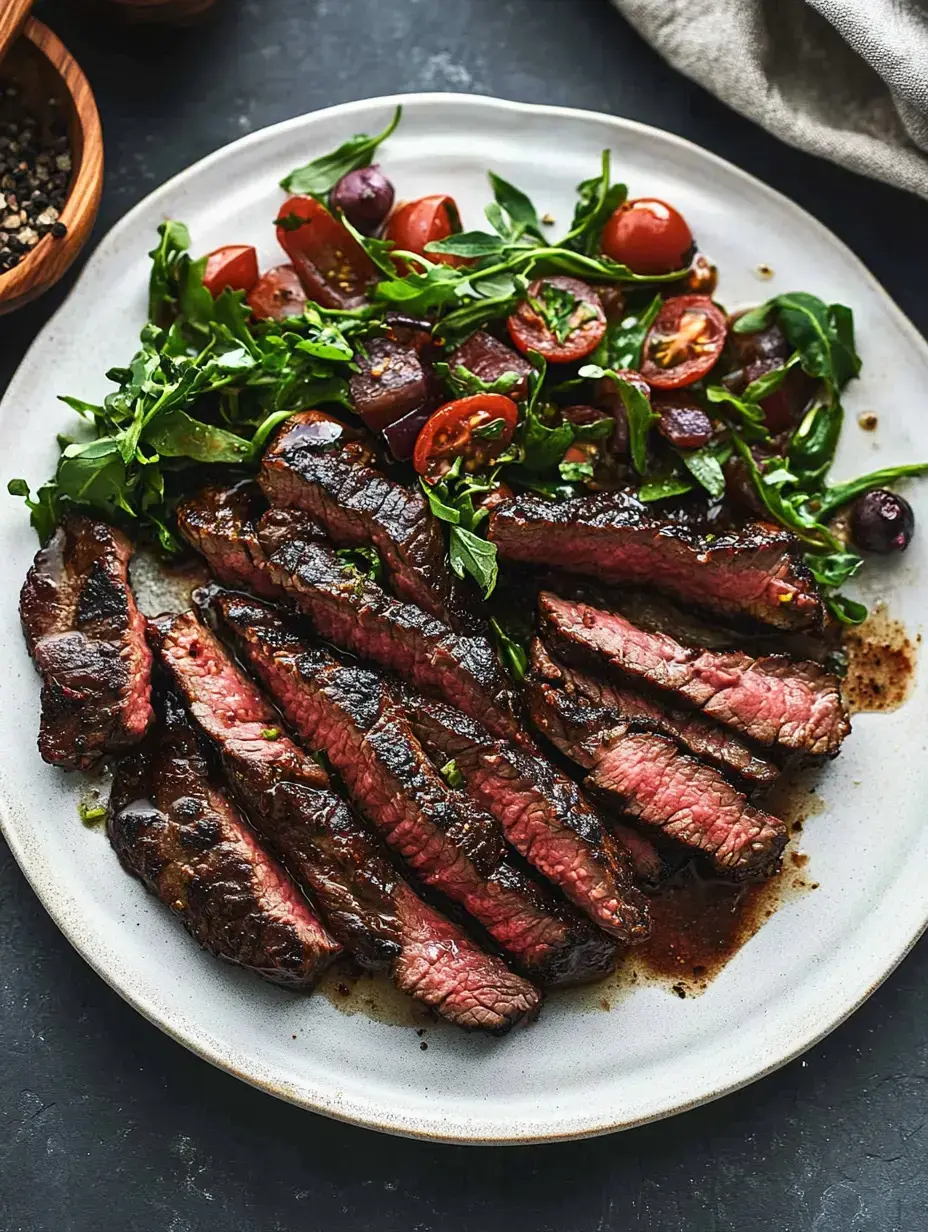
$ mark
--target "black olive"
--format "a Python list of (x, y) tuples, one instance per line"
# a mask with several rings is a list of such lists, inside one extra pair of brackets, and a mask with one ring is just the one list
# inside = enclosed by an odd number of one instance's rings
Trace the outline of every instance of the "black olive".
[(914, 534), (915, 523), (913, 510), (908, 502), (897, 494), (885, 489), (875, 489), (861, 496), (852, 507), (850, 522), (852, 536), (855, 543), (861, 550), (884, 554), (905, 550)]
[(363, 235), (372, 235), (376, 233), (391, 210), (394, 199), (394, 187), (376, 164), (350, 171), (339, 180), (332, 191), (330, 201), (333, 209), (342, 211), (349, 222)]

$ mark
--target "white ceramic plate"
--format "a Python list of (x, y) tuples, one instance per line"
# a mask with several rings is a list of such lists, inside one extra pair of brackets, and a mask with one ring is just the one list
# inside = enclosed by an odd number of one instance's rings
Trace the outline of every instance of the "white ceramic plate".
[[(40, 690), (20, 637), (15, 598), (36, 546), (20, 503), (6, 498), (0, 504), (2, 712), (7, 716), (0, 774), (3, 831), (22, 869), (52, 917), (84, 958), (137, 1009), (191, 1050), (259, 1087), (318, 1112), (396, 1133), (461, 1142), (547, 1141), (606, 1132), (670, 1114), (736, 1089), (795, 1057), (851, 1013), (906, 953), (928, 921), (928, 834), (923, 817), (927, 785), (925, 679), (901, 712), (859, 718), (841, 756), (821, 778), (825, 810), (805, 827), (810, 872), (821, 888), (785, 905), (699, 998), (680, 1001), (656, 985), (625, 994), (605, 1013), (590, 996), (553, 998), (536, 1025), (499, 1041), (430, 1027), (426, 1053), (413, 1030), (339, 1012), (324, 997), (298, 999), (203, 955), (161, 906), (120, 870), (102, 835), (77, 821), (82, 782), (43, 765), (34, 749)], [(927, 454), (928, 347), (853, 255), (814, 219), (758, 181), (691, 144), (656, 130), (602, 115), (461, 96), (419, 95), (349, 104), (291, 121), (244, 138), (187, 170), (143, 201), (103, 240), (68, 300), (34, 344), (6, 394), (0, 419), (2, 478), (23, 474), (34, 485), (54, 471), (56, 434), (73, 421), (55, 395), (65, 392), (93, 400), (108, 389), (102, 373), (131, 355), (145, 311), (147, 256), (157, 224), (168, 215), (188, 221), (199, 252), (226, 242), (254, 242), (265, 265), (280, 261), (272, 230), (282, 174), (358, 131), (378, 132), (398, 100), (407, 105), (403, 123), (381, 155), (403, 198), (443, 190), (457, 197), (468, 225), (479, 225), (488, 194), (484, 171), (492, 167), (523, 188), (565, 228), (575, 184), (595, 173), (604, 146), (635, 195), (656, 195), (676, 203), (723, 272), (720, 297), (730, 305), (800, 288), (854, 306), (865, 375), (852, 389), (838, 476)], [(872, 596), (885, 586), (893, 611), (914, 632), (928, 600), (928, 498), (917, 489), (913, 496), (923, 528), (905, 558), (884, 569), (868, 565)], [(854, 422), (864, 408), (880, 411), (880, 431), (865, 435)], [(754, 270), (762, 262), (776, 271), (772, 282), (760, 282)]]

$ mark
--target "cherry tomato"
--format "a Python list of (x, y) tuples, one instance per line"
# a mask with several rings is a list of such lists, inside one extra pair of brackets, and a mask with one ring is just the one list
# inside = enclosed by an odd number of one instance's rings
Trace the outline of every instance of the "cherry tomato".
[(707, 296), (685, 295), (671, 298), (665, 302), (646, 337), (641, 373), (650, 386), (661, 389), (673, 389), (692, 384), (706, 375), (715, 364), (724, 346), (727, 333), (726, 318), (720, 309)]
[(292, 265), (281, 265), (265, 272), (258, 280), (248, 296), (246, 301), (257, 319), (267, 319), (282, 320), (287, 317), (301, 315), (307, 302), (306, 294), (295, 270)]
[(525, 354), (535, 350), (551, 363), (567, 363), (577, 361), (590, 354), (598, 345), (606, 332), (606, 317), (600, 297), (589, 285), (577, 279), (564, 276), (554, 276), (537, 280), (528, 287), (527, 297), (509, 318), (507, 324), (510, 335), (517, 348)]
[[(413, 454), (413, 466), (419, 474), (434, 482), (450, 469), (456, 458), (462, 457), (464, 470), (477, 470), (502, 452), (511, 442), (518, 419), (517, 405), (509, 398), (498, 394), (477, 394), (447, 403), (433, 413), (420, 431)], [(476, 435), (477, 431), (496, 421), (502, 420), (502, 429), (491, 437)]]
[(253, 246), (241, 245), (228, 245), (215, 250), (208, 255), (203, 280), (204, 285), (215, 299), (226, 286), (236, 291), (250, 291), (258, 279), (258, 267), (256, 250)]
[(294, 196), (287, 200), (279, 211), (277, 238), (293, 265), (309, 299), (331, 309), (346, 309), (360, 306), (365, 302), (367, 289), (378, 277), (376, 268), (361, 246), (342, 224), (317, 199), (307, 196)]
[(397, 248), (423, 255), (434, 262), (457, 267), (466, 264), (466, 259), (448, 254), (426, 253), (425, 248), (428, 243), (448, 238), (458, 229), (458, 211), (456, 203), (452, 197), (438, 193), (399, 205), (387, 221), (386, 238), (394, 243)]
[(614, 260), (626, 265), (635, 273), (657, 275), (679, 270), (686, 266), (693, 244), (693, 236), (684, 218), (670, 205), (657, 199), (642, 198), (628, 201), (618, 207), (606, 224), (602, 241), (604, 252)]

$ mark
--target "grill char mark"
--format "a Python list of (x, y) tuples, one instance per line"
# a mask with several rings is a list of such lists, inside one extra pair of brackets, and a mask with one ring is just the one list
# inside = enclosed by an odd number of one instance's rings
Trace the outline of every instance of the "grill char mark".
[(108, 820), (109, 837), (123, 865), (180, 918), (188, 932), (213, 955), (251, 970), (272, 983), (300, 990), (309, 990), (340, 951), (286, 871), (265, 851), (236, 808), (212, 780), (193, 728), (179, 703), (170, 696), (160, 698), (159, 725), (143, 749), (122, 758), (114, 780)]
[(44, 760), (65, 769), (88, 769), (106, 753), (123, 751), (142, 740), (151, 722), (150, 681), (151, 655), (145, 640), (145, 621), (136, 604), (127, 579), (132, 547), (125, 535), (106, 524), (73, 513), (65, 518), (47, 545), (39, 550), (20, 593), (20, 614), (27, 647), (42, 678), (42, 714), (38, 746)]
[(375, 673), (341, 664), (325, 649), (310, 646), (272, 608), (236, 595), (213, 594), (213, 606), (303, 741), (323, 749), (344, 782), (354, 803), (423, 882), (465, 908), (524, 971), (548, 985), (594, 978), (612, 969), (616, 944), (514, 867), (507, 858), (504, 841), (496, 821), (457, 791), (450, 791), (427, 757), (385, 681)]
[(331, 790), (325, 772), (280, 731), (280, 716), (228, 656), (214, 635), (191, 612), (150, 622), (149, 632), (153, 645), (193, 719), (219, 752), (227, 775), (262, 834), (295, 877), (310, 891), (332, 933), (362, 964), (388, 969), (397, 986), (460, 1026), (500, 1033), (536, 1013), (541, 999), (536, 989), (494, 957), (483, 953), (463, 930), (418, 898), (385, 857), (373, 837)]

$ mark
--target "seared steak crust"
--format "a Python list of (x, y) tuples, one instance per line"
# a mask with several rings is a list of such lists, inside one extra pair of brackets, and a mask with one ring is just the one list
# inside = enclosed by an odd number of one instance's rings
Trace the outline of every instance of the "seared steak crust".
[(179, 917), (192, 936), (215, 956), (252, 970), (271, 982), (296, 989), (310, 989), (340, 950), (289, 875), (263, 848), (236, 808), (211, 779), (195, 733), (179, 701), (168, 695), (159, 699), (159, 726), (141, 750), (126, 755), (119, 763), (110, 799), (108, 833), (122, 864)]
[(390, 480), (376, 468), (373, 452), (359, 434), (318, 411), (306, 411), (292, 417), (284, 425), (264, 457), (258, 481), (272, 505), (304, 509), (319, 521), (335, 543), (347, 546), (372, 545), (379, 551), (397, 594), (461, 631), (477, 631), (483, 623), (472, 614), (464, 589), (447, 566), (444, 535), (421, 492)]
[(683, 753), (673, 741), (649, 731), (637, 731), (625, 724), (615, 725), (614, 716), (535, 678), (526, 683), (532, 720), (561, 752), (588, 770), (587, 787), (617, 802), (628, 815), (708, 857), (719, 873), (737, 878), (764, 876), (776, 870), (788, 837), (784, 823), (754, 806), (714, 769)]
[(552, 647), (570, 662), (601, 667), (628, 680), (662, 691), (764, 746), (814, 757), (835, 756), (850, 729), (837, 678), (816, 663), (772, 655), (755, 658), (741, 651), (721, 652), (688, 648), (667, 634), (642, 631), (623, 616), (544, 592), (538, 596), (541, 629)]
[(615, 583), (648, 585), (690, 603), (734, 617), (748, 617), (778, 628), (794, 630), (822, 627), (823, 606), (812, 577), (800, 557), (797, 540), (784, 530), (762, 523), (705, 538), (682, 525), (660, 522), (638, 502), (622, 493), (599, 493), (557, 503), (529, 494), (500, 505), (491, 515), (489, 537), (504, 558), (553, 567)]
[(279, 715), (230, 659), (214, 635), (191, 612), (150, 622), (149, 637), (195, 722), (219, 752), (227, 774), (265, 838), (294, 875), (312, 894), (333, 934), (364, 965), (387, 968), (398, 987), (421, 1000), (458, 1025), (501, 1032), (536, 1011), (541, 1000), (537, 990), (495, 958), (483, 953), (461, 929), (416, 897), (382, 853), (374, 838), (330, 789), (326, 773), (281, 732)]
[(593, 706), (611, 712), (615, 724), (625, 722), (669, 736), (690, 752), (744, 783), (749, 790), (767, 787), (777, 780), (781, 771), (776, 763), (756, 752), (735, 733), (691, 710), (659, 700), (624, 683), (616, 682), (578, 670), (551, 656), (541, 641), (535, 638), (530, 649), (531, 670), (538, 677), (584, 699)]
[(151, 722), (150, 685), (151, 655), (145, 640), (145, 619), (138, 610), (128, 582), (128, 566), (133, 547), (124, 534), (107, 524), (72, 513), (63, 521), (48, 544), (39, 550), (20, 593), (20, 615), (28, 649), (42, 678), (42, 715), (38, 746), (44, 760), (67, 769), (88, 769), (105, 753), (122, 751), (140, 742)]
[(343, 665), (328, 650), (312, 647), (269, 606), (231, 594), (214, 594), (213, 603), (247, 660), (263, 680), (290, 723), (307, 745), (323, 749), (345, 784), (355, 805), (423, 882), (465, 908), (521, 968), (547, 985), (599, 977), (613, 965), (616, 945), (508, 862), (498, 824), (460, 793), (449, 789), (426, 755), (384, 679), (371, 671)]
[(647, 901), (634, 887), (632, 865), (626, 849), (614, 841), (575, 783), (539, 754), (532, 754), (508, 742), (495, 740), (487, 730), (455, 709), (405, 689), (399, 700), (424, 746), (438, 758), (453, 760), (473, 798), (497, 819), (507, 839), (529, 863), (560, 889), (567, 898), (601, 927), (625, 942), (642, 941), (649, 933)]
[(525, 741), (514, 712), (514, 699), (494, 649), (486, 637), (455, 634), (445, 624), (413, 605), (389, 597), (378, 584), (347, 568), (329, 546), (295, 537), (281, 545), (268, 561), (268, 573), (275, 583), (310, 619), (321, 636), (341, 648), (394, 671), (429, 693), (448, 700), (485, 724), (496, 735)]

